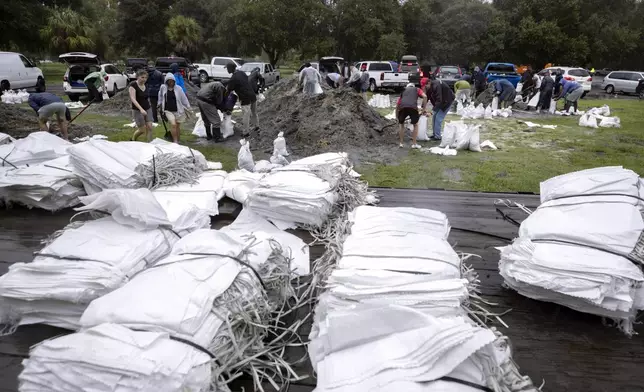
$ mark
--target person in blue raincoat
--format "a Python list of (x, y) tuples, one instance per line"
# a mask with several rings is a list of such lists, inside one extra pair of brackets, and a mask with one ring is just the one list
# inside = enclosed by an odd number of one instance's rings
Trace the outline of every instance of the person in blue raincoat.
[(181, 88), (185, 94), (186, 93), (185, 82), (182, 74), (180, 73), (178, 64), (177, 63), (173, 63), (170, 67), (172, 73), (175, 79), (176, 85), (177, 86), (181, 87)]

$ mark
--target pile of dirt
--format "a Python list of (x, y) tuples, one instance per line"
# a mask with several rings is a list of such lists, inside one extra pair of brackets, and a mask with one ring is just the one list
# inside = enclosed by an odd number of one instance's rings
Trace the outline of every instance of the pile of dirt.
[[(23, 138), (29, 135), (30, 133), (40, 131), (36, 113), (30, 108), (26, 108), (14, 105), (0, 104), (0, 132), (7, 134), (15, 138)], [(69, 127), (68, 131), (70, 140), (76, 137), (90, 136), (98, 133), (91, 126), (72, 123)], [(50, 131), (54, 132), (58, 132), (58, 125), (54, 118), (50, 123)]]
[[(119, 92), (107, 100), (100, 103), (94, 103), (86, 110), (89, 112), (105, 115), (116, 116), (131, 116), (131, 101), (129, 95), (129, 88)], [(199, 90), (198, 86), (185, 82), (186, 94), (191, 106), (196, 107), (196, 96)]]
[(397, 129), (392, 121), (387, 120), (369, 106), (362, 96), (347, 88), (325, 90), (324, 94), (313, 96), (305, 96), (297, 85), (297, 80), (293, 79), (281, 81), (266, 94), (266, 100), (258, 104), (258, 112), (260, 123), (259, 135), (253, 135), (253, 141), (260, 150), (272, 150), (273, 142), (279, 132), (284, 132), (288, 147), (298, 156), (307, 156), (324, 152), (337, 151), (346, 151), (352, 155), (357, 154), (354, 160), (365, 159), (383, 161), (392, 153), (391, 148), (396, 142)]

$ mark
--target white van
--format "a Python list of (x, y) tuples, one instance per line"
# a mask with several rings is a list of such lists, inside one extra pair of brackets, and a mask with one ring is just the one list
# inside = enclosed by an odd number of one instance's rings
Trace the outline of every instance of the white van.
[(46, 89), (45, 80), (42, 71), (34, 65), (31, 61), (21, 54), (12, 52), (0, 52), (0, 91), (4, 91), (12, 89), (34, 89), (38, 92), (44, 92)]

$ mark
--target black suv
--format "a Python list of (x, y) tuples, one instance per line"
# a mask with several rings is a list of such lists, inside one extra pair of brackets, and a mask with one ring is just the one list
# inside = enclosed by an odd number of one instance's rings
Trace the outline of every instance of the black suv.
[(136, 79), (136, 71), (141, 68), (146, 69), (148, 65), (148, 58), (127, 58), (125, 64), (126, 68), (125, 72), (127, 76), (129, 81), (132, 81)]

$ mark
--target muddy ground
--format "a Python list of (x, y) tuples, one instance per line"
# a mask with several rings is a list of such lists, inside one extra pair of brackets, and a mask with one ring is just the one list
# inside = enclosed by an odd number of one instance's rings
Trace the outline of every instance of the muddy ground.
[[(22, 138), (28, 136), (30, 133), (40, 131), (36, 114), (31, 108), (26, 108), (15, 105), (0, 104), (0, 132), (5, 133), (15, 138)], [(68, 132), (70, 140), (77, 137), (81, 137), (93, 135), (97, 133), (95, 129), (88, 125), (81, 125), (73, 123), (69, 126)], [(55, 120), (50, 121), (50, 131), (54, 132), (58, 132), (58, 126)]]
[[(397, 146), (397, 130), (394, 122), (383, 118), (377, 111), (367, 105), (362, 96), (349, 89), (325, 89), (324, 94), (313, 96), (305, 96), (298, 87), (295, 79), (281, 81), (266, 93), (266, 99), (258, 105), (260, 129), (251, 133), (249, 140), (256, 159), (264, 159), (273, 152), (273, 142), (279, 132), (284, 132), (288, 148), (294, 158), (308, 156), (325, 152), (344, 151), (349, 154), (354, 163), (370, 162), (391, 163), (398, 161), (403, 154)], [(241, 131), (241, 115), (237, 114), (233, 116), (237, 122), (235, 136), (226, 140), (224, 146), (238, 148)]]

